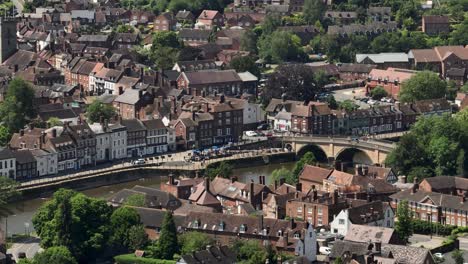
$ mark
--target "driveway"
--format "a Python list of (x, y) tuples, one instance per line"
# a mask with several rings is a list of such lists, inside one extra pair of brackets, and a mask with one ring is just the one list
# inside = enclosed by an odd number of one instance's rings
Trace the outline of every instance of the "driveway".
[(40, 243), (40, 239), (35, 237), (29, 237), (31, 238), (26, 238), (23, 240), (13, 244), (11, 248), (7, 250), (7, 253), (12, 254), (15, 260), (18, 261), (18, 253), (22, 252), (26, 253), (26, 257), (28, 258), (32, 258), (36, 255), (35, 254), (41, 251), (42, 251), (39, 244)]

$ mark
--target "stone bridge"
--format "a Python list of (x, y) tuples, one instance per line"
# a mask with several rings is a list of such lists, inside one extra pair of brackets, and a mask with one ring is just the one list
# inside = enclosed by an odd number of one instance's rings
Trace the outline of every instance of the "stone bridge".
[(383, 164), (388, 154), (396, 147), (395, 143), (389, 141), (372, 139), (363, 140), (361, 139), (357, 140), (346, 137), (334, 137), (312, 136), (284, 136), (277, 139), (282, 141), (283, 146), (295, 152), (299, 156), (304, 154), (309, 151), (313, 152), (316, 157), (319, 161), (347, 161), (368, 164)]

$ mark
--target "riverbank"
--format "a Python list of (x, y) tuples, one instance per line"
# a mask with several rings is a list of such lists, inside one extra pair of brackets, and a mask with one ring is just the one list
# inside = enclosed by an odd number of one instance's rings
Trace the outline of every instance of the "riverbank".
[(296, 157), (295, 153), (291, 152), (277, 151), (268, 153), (256, 151), (240, 154), (229, 157), (210, 160), (203, 164), (199, 162), (173, 165), (169, 164), (165, 166), (154, 163), (150, 163), (136, 167), (129, 164), (123, 164), (114, 168), (97, 170), (91, 173), (73, 176), (64, 176), (51, 179), (38, 180), (28, 185), (22, 185), (21, 189), (22, 193), (21, 199), (29, 199), (45, 197), (49, 197), (56, 190), (60, 188), (67, 188), (81, 191), (89, 189), (137, 180), (141, 178), (168, 176), (171, 173), (188, 177), (201, 176), (208, 165), (214, 166), (223, 161), (229, 162), (235, 168), (241, 168), (294, 161)]
[[(8, 208), (14, 213), (8, 217), (8, 231), (9, 235), (16, 234), (22, 234), (28, 232), (34, 232), (31, 220), (38, 208), (50, 199), (50, 196), (45, 196), (45, 195), (40, 198), (27, 199), (10, 204)], [(160, 183), (168, 180), (167, 176), (154, 176), (149, 174), (145, 177), (142, 177), (132, 181), (111, 184), (89, 189), (79, 191), (88, 196), (103, 199), (107, 199), (117, 192), (124, 189), (130, 189), (137, 185), (160, 189)], [(262, 175), (266, 176), (266, 183), (271, 184), (271, 174), (275, 169), (285, 168), (289, 170), (293, 169), (295, 162), (288, 162), (284, 163), (274, 162), (276, 163), (262, 164), (258, 166), (254, 166), (251, 164), (245, 164), (241, 167), (234, 168), (232, 174), (233, 176), (237, 177), (239, 181), (243, 182), (258, 181), (258, 176)]]

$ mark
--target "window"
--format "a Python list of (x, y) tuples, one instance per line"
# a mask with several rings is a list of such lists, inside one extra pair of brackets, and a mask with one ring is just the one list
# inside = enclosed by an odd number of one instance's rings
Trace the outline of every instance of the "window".
[(320, 207), (318, 207), (318, 215), (322, 215), (322, 208)]
[(195, 220), (193, 224), (193, 228), (199, 228), (199, 224), (198, 220)]
[(344, 225), (345, 223), (344, 219), (339, 219), (339, 225)]
[(242, 224), (240, 227), (240, 231), (239, 229), (240, 233), (245, 233), (246, 229), (246, 225)]
[(299, 233), (295, 233), (294, 236), (295, 239), (299, 239), (300, 238), (300, 234)]
[(299, 206), (297, 209), (298, 214), (299, 213), (302, 213), (302, 206)]
[(224, 222), (220, 222), (218, 231), (224, 231), (225, 227), (225, 223)]

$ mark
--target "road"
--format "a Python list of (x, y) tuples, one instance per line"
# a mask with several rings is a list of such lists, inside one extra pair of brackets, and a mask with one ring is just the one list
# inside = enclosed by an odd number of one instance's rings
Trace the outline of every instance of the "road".
[(29, 237), (31, 238), (27, 238), (20, 242), (16, 243), (13, 244), (11, 248), (7, 250), (7, 253), (12, 254), (15, 260), (18, 262), (18, 253), (23, 252), (25, 253), (27, 258), (33, 258), (35, 254), (41, 251), (43, 251), (42, 250), (39, 244), (40, 243), (40, 239), (35, 237)]

